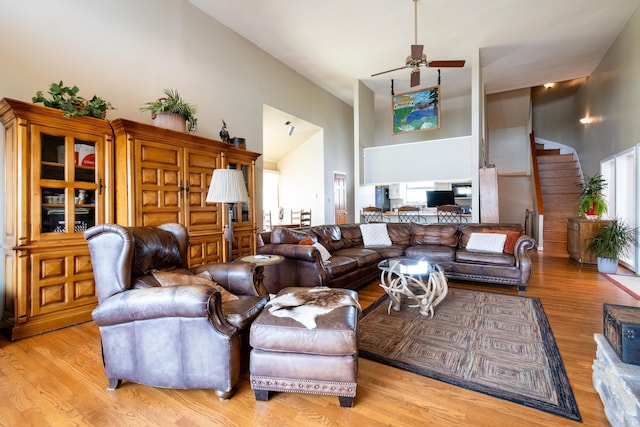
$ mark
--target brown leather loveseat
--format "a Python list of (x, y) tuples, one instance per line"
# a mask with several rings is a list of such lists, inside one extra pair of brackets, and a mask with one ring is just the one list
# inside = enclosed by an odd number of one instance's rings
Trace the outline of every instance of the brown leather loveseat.
[[(483, 282), (518, 286), (518, 291), (525, 291), (531, 276), (531, 261), (527, 252), (536, 246), (535, 240), (524, 234), (521, 224), (492, 224), (470, 223), (448, 224), (386, 223), (390, 244), (373, 246), (364, 244), (360, 224), (326, 225), (315, 226), (305, 231), (277, 228), (259, 234), (257, 253), (282, 255), (286, 259), (280, 264), (266, 267), (264, 273), (264, 284), (269, 293), (277, 293), (281, 288), (301, 286), (324, 286), (355, 289), (371, 281), (381, 274), (377, 266), (381, 260), (402, 256), (424, 258), (439, 265), (449, 279)], [(488, 233), (503, 234), (507, 236), (504, 251), (500, 253), (470, 250), (467, 246), (474, 232), (484, 235)], [(320, 250), (309, 243), (318, 242), (331, 254), (329, 260), (323, 260)]]

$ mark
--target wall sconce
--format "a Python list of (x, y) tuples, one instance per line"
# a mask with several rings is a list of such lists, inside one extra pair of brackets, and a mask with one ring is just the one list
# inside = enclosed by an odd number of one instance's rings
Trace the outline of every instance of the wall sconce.
[(579, 120), (582, 125), (588, 126), (591, 122), (591, 118), (587, 117), (584, 117)]
[(287, 127), (287, 135), (290, 136), (291, 136), (295, 128), (291, 123), (291, 121), (284, 122)]

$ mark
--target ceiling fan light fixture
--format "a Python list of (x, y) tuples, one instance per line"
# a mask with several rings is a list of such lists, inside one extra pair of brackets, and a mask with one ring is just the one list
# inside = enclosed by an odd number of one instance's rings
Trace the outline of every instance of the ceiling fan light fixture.
[(410, 55), (406, 57), (405, 66), (392, 69), (370, 75), (373, 77), (383, 74), (403, 69), (410, 68), (411, 70), (410, 86), (413, 87), (420, 84), (420, 67), (427, 67), (438, 68), (453, 67), (460, 68), (465, 66), (465, 60), (445, 60), (427, 61), (427, 56), (424, 52), (424, 45), (418, 44), (417, 35), (417, 21), (418, 17), (417, 4), (418, 0), (413, 0), (414, 4), (414, 42), (410, 47)]

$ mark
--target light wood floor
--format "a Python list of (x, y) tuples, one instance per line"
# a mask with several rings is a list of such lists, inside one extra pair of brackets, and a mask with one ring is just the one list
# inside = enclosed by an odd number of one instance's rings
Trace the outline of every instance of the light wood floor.
[[(581, 424), (536, 410), (425, 378), (360, 358), (357, 396), (354, 408), (340, 408), (336, 397), (298, 394), (276, 394), (267, 402), (256, 402), (247, 379), (243, 381), (234, 397), (221, 403), (211, 391), (160, 389), (126, 382), (114, 392), (107, 391), (101, 360), (98, 328), (90, 322), (15, 342), (0, 338), (0, 425), (66, 426), (70, 425), (121, 426), (177, 425), (182, 426), (218, 425), (231, 426), (433, 426), (576, 426)], [(607, 426), (602, 404), (592, 385), (592, 365), (596, 349), (592, 334), (602, 332), (602, 306), (604, 302), (636, 306), (640, 303), (597, 273), (595, 267), (580, 266), (563, 255), (540, 254), (533, 252), (534, 273), (526, 295), (540, 297), (551, 325), (582, 415), (584, 426)], [(382, 295), (382, 290), (373, 282), (358, 293), (364, 307)], [(465, 287), (517, 294), (515, 288), (451, 283), (452, 286)]]

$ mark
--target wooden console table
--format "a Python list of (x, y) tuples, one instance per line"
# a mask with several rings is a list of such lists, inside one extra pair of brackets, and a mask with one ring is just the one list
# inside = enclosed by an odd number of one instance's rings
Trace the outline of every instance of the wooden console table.
[(568, 219), (567, 228), (567, 245), (570, 258), (584, 264), (597, 264), (597, 257), (586, 249), (590, 241), (599, 231), (602, 227), (609, 224), (610, 220), (594, 220), (577, 217)]

